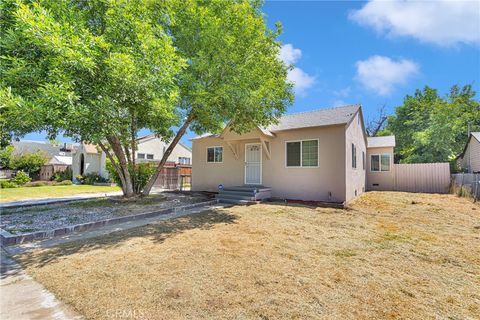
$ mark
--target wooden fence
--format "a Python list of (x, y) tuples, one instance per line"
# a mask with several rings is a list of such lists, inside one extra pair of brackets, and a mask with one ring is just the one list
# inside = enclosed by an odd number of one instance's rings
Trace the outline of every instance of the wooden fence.
[(189, 190), (191, 186), (191, 173), (192, 167), (189, 165), (176, 165), (172, 166), (167, 166), (163, 168), (158, 177), (156, 181), (154, 186), (158, 188), (166, 189), (171, 190)]
[(448, 193), (450, 185), (450, 167), (448, 163), (423, 163), (419, 164), (394, 164), (395, 176), (395, 190), (399, 191), (410, 192), (441, 193)]

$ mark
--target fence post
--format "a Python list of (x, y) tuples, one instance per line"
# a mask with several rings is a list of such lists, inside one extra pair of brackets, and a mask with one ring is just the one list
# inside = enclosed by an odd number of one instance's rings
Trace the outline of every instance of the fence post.
[(474, 195), (473, 199), (474, 198), (473, 202), (475, 203), (477, 201), (478, 193), (478, 185), (480, 184), (480, 180), (479, 178), (480, 174), (476, 173), (478, 174), (474, 174), (474, 180), (473, 178), (475, 185), (475, 190)]

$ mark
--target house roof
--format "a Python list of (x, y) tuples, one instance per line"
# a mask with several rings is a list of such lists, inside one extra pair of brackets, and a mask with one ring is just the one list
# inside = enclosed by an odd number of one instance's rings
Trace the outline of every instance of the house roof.
[(395, 147), (396, 143), (395, 140), (395, 136), (391, 135), (393, 136), (385, 136), (371, 137), (367, 137), (367, 146), (368, 148), (379, 147)]
[(64, 149), (65, 144), (61, 143), (62, 144), (55, 145), (51, 143), (42, 141), (24, 140), (18, 141), (11, 141), (14, 148), (14, 154), (34, 153), (41, 152), (45, 153), (49, 158), (51, 158), (58, 155), (62, 156), (66, 156), (71, 155), (71, 152), (77, 148), (77, 144), (68, 144), (72, 151), (68, 151)]
[(269, 126), (267, 129), (272, 132), (280, 131), (303, 128), (336, 125), (349, 123), (360, 108), (359, 103), (354, 105), (351, 105), (326, 109), (319, 109), (311, 111), (291, 114), (282, 116), (279, 120), (278, 124)]
[(480, 132), (471, 132), (469, 137), (468, 138), (463, 150), (456, 158), (456, 159), (463, 158), (463, 157), (472, 137), (474, 137), (479, 143), (480, 141)]
[[(150, 134), (137, 138), (137, 142), (140, 143), (141, 143), (152, 140), (153, 139), (160, 138), (155, 134)], [(178, 145), (180, 145), (190, 151), (191, 151), (191, 148), (181, 142), (178, 142)]]
[(50, 164), (63, 165), (72, 165), (72, 157), (70, 156), (53, 156), (48, 163)]
[[(350, 105), (339, 107), (324, 109), (319, 109), (305, 112), (295, 113), (287, 115), (283, 115), (279, 120), (278, 124), (271, 125), (266, 128), (259, 127), (259, 130), (266, 135), (273, 136), (273, 132), (288, 130), (304, 128), (325, 126), (346, 124), (350, 122), (361, 107), (358, 103), (354, 105)], [(219, 135), (208, 133), (190, 139), (193, 140), (211, 137), (218, 137)]]

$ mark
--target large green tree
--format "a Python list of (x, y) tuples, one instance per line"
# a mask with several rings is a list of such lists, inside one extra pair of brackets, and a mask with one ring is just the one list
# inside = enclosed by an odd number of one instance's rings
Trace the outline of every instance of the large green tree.
[(147, 128), (161, 135), (168, 135), (170, 126), (177, 123), (174, 102), (178, 93), (175, 82), (175, 78), (185, 63), (178, 55), (165, 28), (168, 24), (168, 7), (158, 5), (156, 1), (127, 0), (121, 1), (96, 0), (88, 1), (79, 0), (63, 1), (52, 0), (24, 1), (5, 0), (0, 3), (2, 12), (0, 46), (2, 53), (0, 60), (0, 104), (2, 108), (2, 124), (6, 124), (8, 131), (20, 134), (28, 130), (44, 129), (53, 137), (60, 131), (74, 139), (98, 144), (112, 160), (121, 178), (123, 191), (126, 196), (134, 195), (132, 180), (128, 167), (135, 163), (134, 154), (137, 133), (140, 128)]
[(148, 194), (158, 174), (173, 149), (189, 127), (197, 133), (218, 131), (228, 121), (236, 132), (244, 132), (258, 125), (267, 125), (275, 120), (293, 100), (292, 85), (286, 82), (287, 67), (278, 58), (280, 44), (276, 39), (280, 31), (266, 28), (260, 2), (243, 0), (184, 1), (180, 0), (155, 1), (141, 0), (67, 0), (63, 1), (49, 0), (25, 1), (3, 0), (1, 4), (2, 17), (1, 24), (0, 106), (5, 107), (6, 124), (23, 114), (27, 117), (19, 133), (26, 128), (47, 130), (53, 138), (59, 131), (75, 139), (98, 144), (107, 154), (118, 173), (126, 196), (134, 195), (136, 189), (130, 172), (135, 166), (136, 137), (140, 129), (147, 128), (171, 143), (143, 193)]
[(381, 134), (392, 134), (396, 136), (397, 145), (395, 149), (396, 160), (403, 163), (418, 163), (451, 161), (461, 152), (467, 140), (468, 130), (475, 131), (480, 131), (480, 104), (475, 98), (475, 93), (470, 84), (461, 88), (455, 85), (445, 97), (440, 96), (437, 90), (427, 86), (422, 90), (417, 90), (413, 96), (407, 95), (404, 100), (403, 105), (397, 107), (394, 115), (389, 117), (387, 127)]
[(262, 2), (258, 1), (212, 0), (207, 1), (185, 0), (169, 1), (174, 12), (173, 21), (169, 30), (178, 53), (188, 63), (177, 78), (180, 92), (177, 109), (182, 115), (183, 122), (166, 151), (156, 171), (145, 188), (144, 193), (148, 193), (153, 185), (161, 168), (177, 143), (189, 127), (196, 133), (217, 132), (229, 121), (232, 130), (242, 133), (252, 129), (256, 126), (266, 126), (275, 121), (293, 101), (292, 84), (286, 81), (288, 67), (278, 57), (280, 46), (277, 38), (281, 31), (280, 23), (274, 31), (267, 28), (261, 8)]

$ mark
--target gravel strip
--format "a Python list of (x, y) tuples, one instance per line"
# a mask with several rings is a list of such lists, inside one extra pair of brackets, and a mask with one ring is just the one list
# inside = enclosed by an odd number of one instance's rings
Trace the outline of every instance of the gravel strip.
[(120, 197), (105, 198), (62, 204), (39, 206), (28, 208), (21, 208), (10, 210), (3, 210), (0, 217), (0, 228), (12, 234), (17, 235), (39, 231), (56, 229), (73, 225), (104, 220), (112, 218), (144, 213), (148, 212), (191, 204), (208, 200), (206, 195), (199, 193), (188, 193), (165, 192), (160, 194), (151, 196), (134, 202), (130, 202), (122, 201)]

